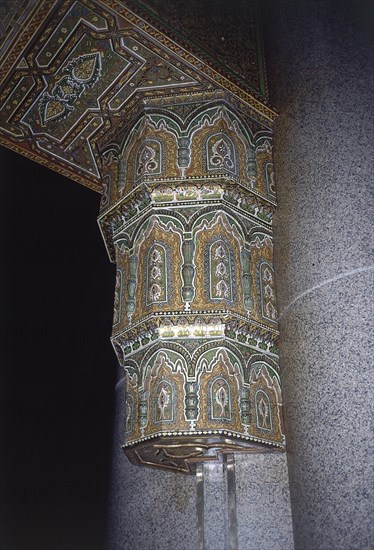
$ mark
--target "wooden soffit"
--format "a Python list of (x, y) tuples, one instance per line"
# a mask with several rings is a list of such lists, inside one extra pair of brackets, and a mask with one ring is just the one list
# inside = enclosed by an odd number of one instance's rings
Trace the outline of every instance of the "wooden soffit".
[[(227, 2), (162, 0), (89, 0), (3, 1), (0, 12), (0, 143), (96, 191), (101, 192), (100, 169), (100, 148), (105, 141), (115, 134), (117, 127), (135, 118), (139, 102), (161, 102), (181, 94), (198, 94), (202, 101), (212, 99), (217, 93), (230, 95), (230, 99), (263, 123), (270, 125), (276, 114), (268, 105), (261, 44), (256, 8), (246, 1), (241, 16), (234, 9), (227, 13)], [(240, 20), (240, 29), (234, 24)], [(240, 8), (240, 0), (234, 4)]]

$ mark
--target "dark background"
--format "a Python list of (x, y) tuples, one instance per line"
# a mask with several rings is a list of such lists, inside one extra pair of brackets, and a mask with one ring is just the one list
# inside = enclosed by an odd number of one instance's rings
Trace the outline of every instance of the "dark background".
[(96, 221), (100, 197), (97, 193), (75, 183), (7, 149), (0, 148), (0, 256), (1, 274), (0, 297), (0, 373), (1, 517), (0, 550), (92, 550), (105, 548), (106, 494), (110, 470), (116, 360), (110, 341), (115, 272), (115, 267), (109, 261)]

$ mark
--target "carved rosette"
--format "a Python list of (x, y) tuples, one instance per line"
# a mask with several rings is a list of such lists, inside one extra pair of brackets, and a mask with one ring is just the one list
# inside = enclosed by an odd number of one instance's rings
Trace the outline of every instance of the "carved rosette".
[[(284, 449), (281, 393), (276, 342), (278, 337), (274, 273), (272, 263), (272, 216), (275, 205), (272, 170), (271, 131), (226, 102), (199, 103), (198, 93), (195, 106), (191, 107), (191, 97), (174, 96), (172, 108), (161, 98), (131, 125), (118, 132), (117, 142), (108, 144), (108, 151), (117, 150), (117, 161), (112, 167), (99, 221), (110, 254), (118, 269), (112, 342), (120, 362), (126, 372), (126, 398), (124, 451), (133, 463), (191, 473), (196, 462), (216, 459), (219, 453), (227, 451), (259, 452)], [(110, 154), (104, 151), (105, 167)]]

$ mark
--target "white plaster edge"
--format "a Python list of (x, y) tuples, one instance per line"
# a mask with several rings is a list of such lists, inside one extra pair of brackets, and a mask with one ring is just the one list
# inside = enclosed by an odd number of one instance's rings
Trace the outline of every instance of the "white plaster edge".
[(374, 265), (369, 265), (371, 266), (362, 267), (351, 270), (341, 273), (339, 275), (327, 279), (318, 284), (311, 287), (305, 291), (296, 296), (285, 308), (279, 316), (278, 320), (280, 321), (283, 317), (293, 305), (305, 296), (326, 285), (347, 277), (372, 270), (374, 269)]

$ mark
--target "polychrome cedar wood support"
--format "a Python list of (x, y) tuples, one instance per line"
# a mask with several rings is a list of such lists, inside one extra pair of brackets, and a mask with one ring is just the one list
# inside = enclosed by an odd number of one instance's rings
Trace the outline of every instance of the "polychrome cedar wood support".
[[(138, 106), (138, 120), (104, 149), (105, 169), (112, 174), (99, 220), (107, 245), (118, 268), (112, 341), (119, 360), (126, 372), (126, 409), (124, 450), (132, 462), (189, 473), (197, 461), (216, 459), (219, 451), (260, 451), (283, 448), (282, 407), (276, 340), (278, 336), (272, 256), (272, 216), (275, 204), (272, 173), (271, 131), (258, 125), (252, 127), (246, 117), (225, 100), (200, 103), (198, 95), (192, 104), (189, 97), (174, 95), (172, 105), (161, 98), (151, 106)], [(189, 114), (183, 118), (187, 103)]]
[[(215, 459), (219, 451), (283, 449), (282, 408), (276, 341), (278, 333), (272, 253), (272, 218), (275, 202), (272, 162), (272, 123), (276, 114), (268, 107), (256, 8), (247, 3), (240, 34), (228, 3), (220, 3), (225, 13), (215, 24), (207, 44), (204, 33), (210, 18), (202, 2), (193, 2), (198, 15), (185, 26), (180, 2), (167, 1), (175, 16), (171, 27), (151, 1), (81, 0), (47, 1), (14, 9), (7, 20), (19, 23), (5, 27), (1, 47), (0, 142), (103, 194), (99, 222), (111, 260), (117, 264), (112, 343), (126, 374), (125, 450), (132, 462), (190, 472), (195, 461)], [(229, 54), (226, 44), (234, 44), (235, 55)]]

